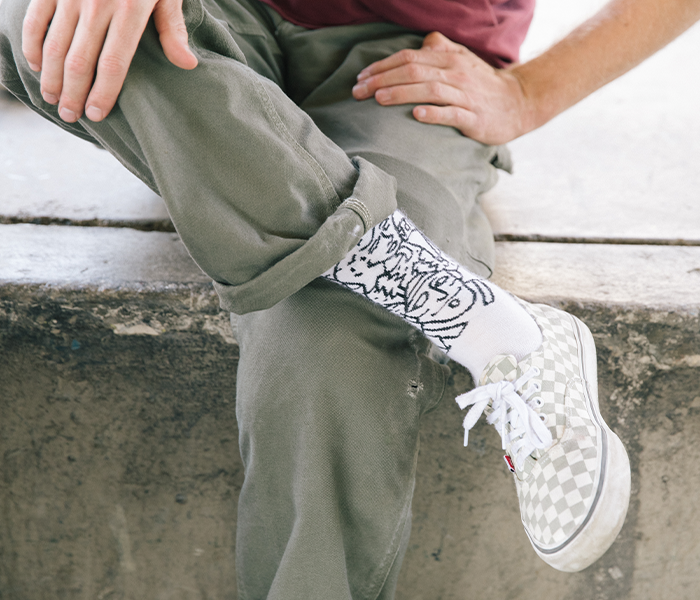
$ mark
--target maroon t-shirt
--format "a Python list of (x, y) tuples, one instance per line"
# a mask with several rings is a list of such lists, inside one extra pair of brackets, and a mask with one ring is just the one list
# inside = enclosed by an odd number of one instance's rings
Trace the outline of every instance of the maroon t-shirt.
[(283, 18), (303, 27), (312, 28), (378, 22), (390, 22), (423, 32), (438, 31), (454, 41), (463, 44), (494, 66), (505, 66), (518, 60), (520, 46), (525, 36), (533, 15), (535, 0), (262, 0), (280, 13)]

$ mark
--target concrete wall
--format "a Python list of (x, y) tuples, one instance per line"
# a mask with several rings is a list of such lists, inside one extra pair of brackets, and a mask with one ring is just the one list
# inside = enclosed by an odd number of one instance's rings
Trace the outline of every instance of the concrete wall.
[[(236, 598), (234, 552), (237, 495), (243, 478), (234, 416), (237, 345), (209, 287), (199, 283), (158, 290), (75, 290), (26, 285), (0, 287), (0, 483), (0, 596), (3, 600), (112, 599), (196, 600)], [(499, 436), (483, 423), (476, 427), (465, 450), (461, 445), (461, 414), (452, 398), (472, 385), (464, 369), (453, 364), (453, 381), (441, 405), (424, 419), (412, 538), (401, 576), (398, 600), (497, 599), (692, 599), (700, 576), (699, 510), (695, 501), (700, 464), (696, 441), (700, 432), (700, 322), (696, 312), (645, 311), (572, 304), (566, 307), (589, 322), (598, 343), (603, 413), (628, 446), (633, 472), (633, 496), (627, 521), (618, 541), (603, 559), (579, 575), (557, 573), (534, 556), (520, 524), (513, 482), (502, 461)]]
[(238, 349), (232, 341), (227, 315), (220, 313), (212, 290), (192, 286), (159, 293), (56, 291), (23, 288), (10, 295), (0, 293), (0, 457), (0, 596), (3, 600), (236, 598), (233, 557), (237, 497), (243, 475), (238, 451), (235, 418), (235, 371)]

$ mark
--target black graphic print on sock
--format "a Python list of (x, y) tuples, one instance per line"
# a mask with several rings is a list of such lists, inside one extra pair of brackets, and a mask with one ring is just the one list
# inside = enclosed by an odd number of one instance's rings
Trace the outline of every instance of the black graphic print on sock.
[(494, 295), (488, 284), (481, 279), (473, 278), (457, 263), (445, 255), (406, 218), (392, 215), (363, 236), (356, 248), (324, 276), (368, 298), (408, 321), (437, 343), (443, 351), (449, 352), (453, 340), (459, 337), (468, 324), (467, 314), (477, 303), (486, 306), (494, 302)]

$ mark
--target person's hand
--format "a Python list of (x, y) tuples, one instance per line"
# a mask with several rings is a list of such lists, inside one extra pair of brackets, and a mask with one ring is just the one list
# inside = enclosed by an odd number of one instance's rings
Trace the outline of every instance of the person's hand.
[(520, 136), (533, 128), (527, 100), (520, 82), (513, 71), (495, 69), (464, 47), (451, 41), (442, 34), (435, 32), (427, 35), (420, 50), (406, 49), (368, 66), (358, 76), (358, 81), (353, 90), (354, 97), (359, 100), (374, 97), (380, 105), (419, 104), (413, 110), (413, 115), (418, 121), (455, 127), (464, 135), (486, 144), (501, 144)]
[(75, 122), (84, 112), (89, 119), (100, 122), (113, 108), (142, 34), (152, 13), (165, 55), (175, 65), (184, 69), (193, 69), (197, 64), (197, 59), (188, 47), (188, 38), (182, 11), (182, 0), (31, 0), (23, 25), (23, 52), (31, 68), (41, 72), (41, 92), (46, 102), (59, 105), (59, 115), (65, 122)]

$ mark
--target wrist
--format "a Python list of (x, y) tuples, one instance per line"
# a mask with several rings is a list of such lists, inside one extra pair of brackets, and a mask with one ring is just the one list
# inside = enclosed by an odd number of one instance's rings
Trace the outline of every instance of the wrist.
[(553, 118), (558, 112), (551, 102), (551, 98), (545, 93), (546, 88), (533, 71), (529, 62), (511, 67), (508, 71), (519, 87), (521, 124), (522, 130), (519, 135), (523, 135), (540, 127)]
[(519, 137), (535, 129), (541, 125), (538, 121), (538, 106), (529, 87), (527, 79), (517, 69), (517, 67), (512, 67), (502, 71), (504, 77), (508, 82), (510, 89), (509, 95), (513, 100), (513, 114), (518, 116), (512, 120), (514, 128), (512, 139)]

